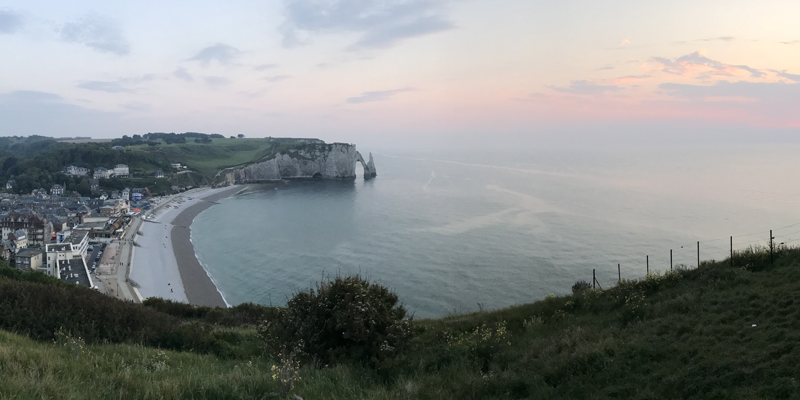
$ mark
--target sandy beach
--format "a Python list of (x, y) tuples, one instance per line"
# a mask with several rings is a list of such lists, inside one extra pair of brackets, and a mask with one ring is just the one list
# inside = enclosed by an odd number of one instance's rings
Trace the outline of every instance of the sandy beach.
[(190, 226), (193, 219), (201, 212), (215, 204), (214, 202), (242, 190), (240, 186), (213, 189), (203, 188), (172, 196), (157, 206), (152, 213), (152, 217), (143, 222), (135, 241), (138, 245), (134, 249), (130, 277), (140, 285), (139, 292), (143, 298), (156, 297), (199, 305), (226, 307), (222, 297), (204, 269), (196, 259), (194, 248), (190, 240)]

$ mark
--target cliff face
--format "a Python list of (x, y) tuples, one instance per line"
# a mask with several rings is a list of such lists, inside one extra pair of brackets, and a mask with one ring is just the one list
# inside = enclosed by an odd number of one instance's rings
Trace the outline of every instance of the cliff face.
[[(298, 146), (296, 149), (289, 149), (257, 163), (238, 168), (229, 168), (219, 172), (215, 180), (217, 186), (275, 181), (283, 179), (300, 179), (304, 178), (325, 179), (352, 179), (356, 178), (355, 167), (357, 160), (363, 163), (363, 159), (356, 149), (355, 145), (339, 143)], [(370, 164), (364, 164), (366, 178), (368, 166), (371, 164), (374, 173), (374, 164), (370, 154)]]

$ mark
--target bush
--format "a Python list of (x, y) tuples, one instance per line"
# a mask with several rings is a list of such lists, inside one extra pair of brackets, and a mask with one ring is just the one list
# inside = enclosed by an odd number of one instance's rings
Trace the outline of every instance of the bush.
[(576, 294), (584, 290), (592, 289), (592, 285), (588, 282), (584, 280), (578, 280), (572, 287), (572, 294)]
[(384, 286), (366, 281), (359, 276), (343, 277), (318, 283), (317, 288), (296, 294), (275, 319), (262, 325), (259, 330), (273, 354), (285, 353), (299, 348), (306, 360), (313, 360), (325, 365), (347, 360), (366, 363), (373, 366), (402, 352), (411, 336), (410, 319), (406, 318), (406, 311), (398, 302), (398, 297)]

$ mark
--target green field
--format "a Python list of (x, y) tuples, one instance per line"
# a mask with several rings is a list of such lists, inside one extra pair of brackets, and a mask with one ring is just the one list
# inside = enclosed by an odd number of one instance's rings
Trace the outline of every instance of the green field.
[(216, 138), (210, 143), (194, 143), (190, 141), (186, 143), (161, 144), (156, 146), (140, 145), (127, 147), (125, 151), (157, 156), (171, 163), (179, 163), (199, 172), (207, 179), (213, 178), (219, 170), (249, 163), (264, 157), (269, 154), (271, 146), (269, 141), (262, 138), (258, 139), (250, 138), (224, 139)]

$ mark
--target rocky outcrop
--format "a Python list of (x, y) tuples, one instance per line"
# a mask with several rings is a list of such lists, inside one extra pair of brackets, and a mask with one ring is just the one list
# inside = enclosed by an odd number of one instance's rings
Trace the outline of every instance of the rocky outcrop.
[(218, 173), (215, 179), (215, 186), (225, 186), (233, 184), (242, 184), (275, 181), (283, 179), (352, 179), (356, 177), (355, 168), (356, 162), (360, 161), (364, 167), (365, 179), (370, 172), (370, 177), (376, 177), (374, 163), (371, 153), (369, 162), (365, 163), (362, 157), (356, 150), (356, 146), (351, 144), (334, 143), (332, 144), (301, 144), (277, 154), (270, 155), (262, 161), (242, 167), (224, 169)]
[(376, 170), (373, 157), (371, 153), (369, 155), (369, 160), (364, 168), (364, 178), (367, 179), (372, 178), (377, 176)]
[(364, 171), (364, 179), (369, 179), (377, 176), (376, 172), (373, 158), (371, 152), (369, 155), (369, 162), (365, 161), (360, 153), (357, 153), (357, 161), (361, 163)]

